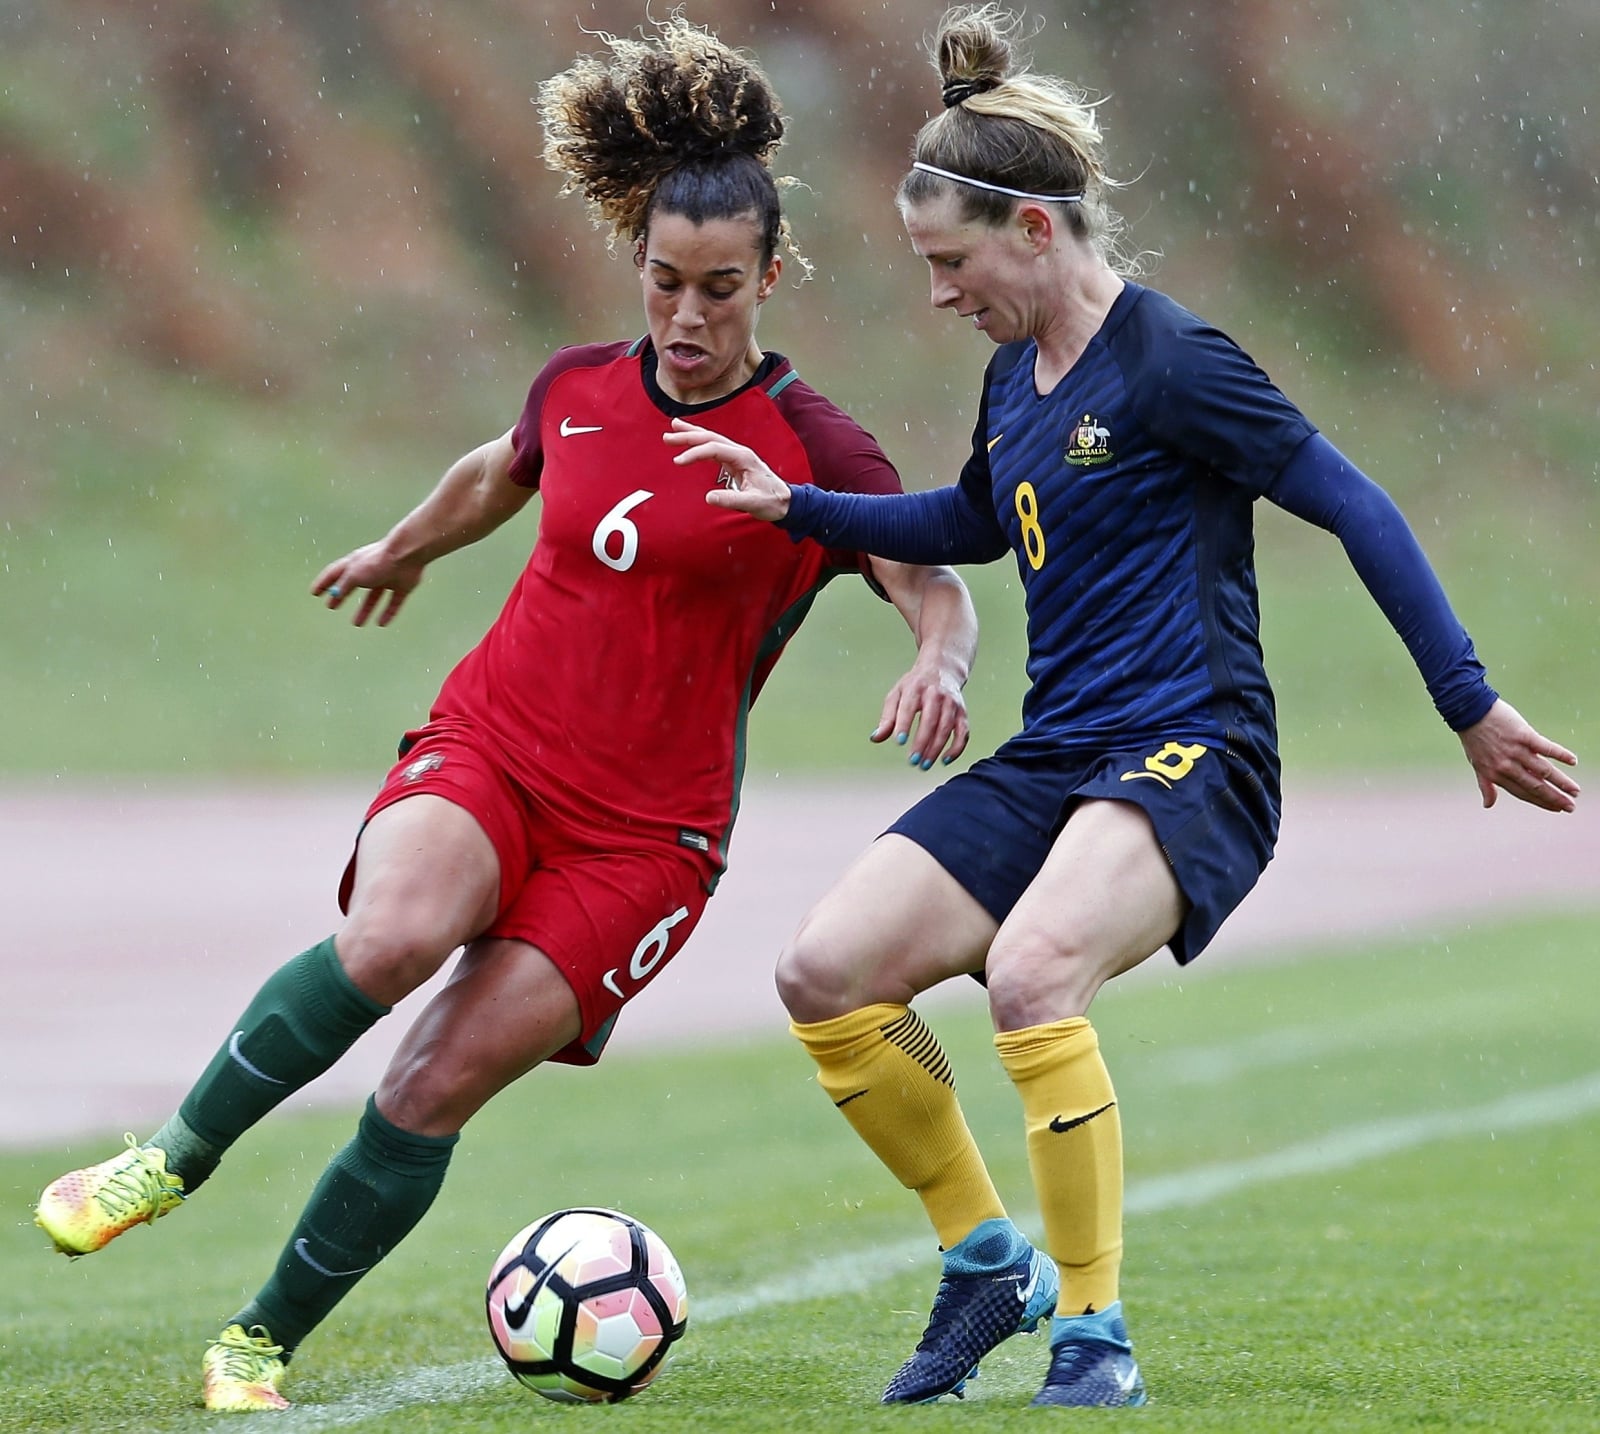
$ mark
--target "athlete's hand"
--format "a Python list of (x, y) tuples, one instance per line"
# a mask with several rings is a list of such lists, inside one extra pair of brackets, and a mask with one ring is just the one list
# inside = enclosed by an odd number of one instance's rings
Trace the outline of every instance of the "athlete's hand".
[(927, 670), (920, 664), (900, 679), (887, 694), (879, 724), (869, 736), (877, 744), (892, 738), (900, 745), (910, 744), (908, 763), (925, 771), (932, 769), (938, 759), (947, 764), (957, 759), (966, 748), (970, 736), (967, 711), (960, 681), (952, 674)]
[(329, 610), (338, 610), (358, 589), (366, 591), (352, 618), (354, 626), (366, 625), (373, 614), (387, 600), (377, 620), (377, 626), (387, 626), (395, 617), (409, 595), (421, 582), (425, 565), (417, 559), (397, 559), (390, 555), (385, 542), (380, 540), (363, 546), (327, 565), (318, 575), (311, 587), (312, 596), (325, 596)]
[(1551, 811), (1572, 812), (1581, 789), (1575, 780), (1551, 761), (1575, 767), (1576, 755), (1534, 730), (1510, 704), (1498, 699), (1479, 722), (1457, 733), (1474, 770), (1485, 808), (1494, 806), (1500, 787), (1522, 800)]
[(710, 505), (743, 512), (769, 522), (777, 522), (788, 513), (791, 489), (750, 448), (734, 443), (716, 432), (675, 418), (670, 431), (663, 435), (664, 442), (684, 449), (672, 461), (680, 466), (707, 460), (720, 464), (719, 482), (724, 485), (707, 491), (706, 500)]

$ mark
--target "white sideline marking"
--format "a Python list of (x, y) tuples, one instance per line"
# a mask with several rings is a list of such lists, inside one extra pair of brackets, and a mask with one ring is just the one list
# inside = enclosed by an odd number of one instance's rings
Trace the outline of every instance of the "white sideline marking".
[(1436, 1140), (1476, 1134), (1493, 1139), (1497, 1133), (1565, 1122), (1600, 1108), (1600, 1070), (1572, 1082), (1514, 1094), (1478, 1107), (1401, 1117), (1347, 1127), (1260, 1156), (1193, 1167), (1189, 1171), (1132, 1182), (1125, 1195), (1125, 1212), (1142, 1214), (1208, 1203), (1258, 1183), (1343, 1169), (1388, 1154), (1407, 1151)]
[(1411, 1043), (1430, 1033), (1492, 1028), (1502, 1018), (1503, 1001), (1494, 991), (1469, 991), (1420, 1005), (1391, 1006), (1364, 1016), (1359, 1023), (1281, 1027), (1224, 1044), (1183, 1046), (1139, 1052), (1139, 1079), (1186, 1085), (1215, 1085), (1253, 1071), (1293, 1065), (1303, 1067), (1321, 1057), (1403, 1042)]
[[(1507, 1096), (1480, 1106), (1348, 1126), (1260, 1156), (1193, 1167), (1187, 1171), (1130, 1182), (1124, 1208), (1131, 1216), (1211, 1203), (1255, 1185), (1302, 1175), (1328, 1173), (1439, 1140), (1469, 1135), (1489, 1136), (1569, 1121), (1600, 1109), (1600, 1070), (1570, 1082)], [(815, 1260), (788, 1276), (740, 1291), (695, 1299), (692, 1318), (698, 1324), (719, 1322), (756, 1310), (867, 1288), (916, 1263), (927, 1263), (933, 1251), (931, 1236), (867, 1250), (843, 1252)], [(492, 1358), (422, 1369), (324, 1405), (299, 1404), (270, 1418), (272, 1434), (295, 1434), (339, 1427), (419, 1405), (438, 1404), (476, 1396), (506, 1381), (503, 1364)], [(226, 1416), (211, 1427), (238, 1431), (237, 1416)]]

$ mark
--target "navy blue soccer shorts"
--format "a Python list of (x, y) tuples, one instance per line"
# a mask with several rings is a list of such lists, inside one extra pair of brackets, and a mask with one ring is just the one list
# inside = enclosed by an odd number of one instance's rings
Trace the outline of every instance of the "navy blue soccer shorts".
[(1103, 798), (1133, 802), (1146, 812), (1191, 909), (1169, 946), (1180, 965), (1199, 955), (1224, 921), (1255, 884), (1274, 852), (1281, 806), (1276, 755), (1258, 748), (1235, 752), (1207, 744), (1172, 741), (1145, 751), (1024, 755), (1001, 750), (947, 781), (887, 828), (924, 848), (999, 922), (1003, 922), (1040, 869), (1074, 808), (1083, 800)]

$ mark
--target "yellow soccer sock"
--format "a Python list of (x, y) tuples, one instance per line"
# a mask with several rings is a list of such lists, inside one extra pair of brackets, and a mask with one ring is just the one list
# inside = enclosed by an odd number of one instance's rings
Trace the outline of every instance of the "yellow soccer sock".
[(945, 1250), (953, 1247), (984, 1220), (1004, 1217), (1005, 1212), (959, 1106), (948, 1061), (934, 1034), (912, 1010), (900, 1004), (875, 1004), (823, 1022), (791, 1024), (791, 1030), (817, 1063), (819, 1083), (867, 1145), (902, 1183), (919, 1196)]
[(1110, 1077), (1099, 1051), (1097, 1036), (1087, 1018), (1077, 1018), (996, 1034), (994, 1045), (1022, 1100), (1030, 1166), (1044, 1226), (1047, 1249), (1061, 1267), (1062, 1287), (1058, 1310), (1063, 1316), (1104, 1309), (1117, 1299), (1122, 1247), (1123, 1166), (1120, 1120)]

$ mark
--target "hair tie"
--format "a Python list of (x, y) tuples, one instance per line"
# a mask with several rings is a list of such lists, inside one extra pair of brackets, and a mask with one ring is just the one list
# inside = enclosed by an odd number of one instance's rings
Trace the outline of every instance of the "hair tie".
[(952, 108), (980, 93), (984, 93), (997, 87), (999, 81), (993, 78), (953, 81), (945, 84), (942, 89), (942, 99), (945, 108)]

